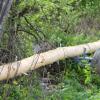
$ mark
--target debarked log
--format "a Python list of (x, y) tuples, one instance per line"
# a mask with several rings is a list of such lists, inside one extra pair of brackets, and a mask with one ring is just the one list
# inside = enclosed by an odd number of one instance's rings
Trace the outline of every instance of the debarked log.
[(47, 51), (47, 52), (42, 53), (33, 55), (33, 56), (23, 59), (22, 60), (11, 63), (10, 63), (0, 66), (0, 80), (2, 80), (9, 79), (22, 74), (28, 72), (30, 70), (34, 70), (45, 65), (47, 65), (62, 59), (67, 58), (74, 57), (80, 55), (84, 52), (84, 49), (86, 49), (86, 53), (91, 53), (98, 49), (99, 47), (100, 49), (100, 41), (96, 41), (98, 42), (89, 43), (75, 46), (62, 47), (58, 47), (57, 49)]

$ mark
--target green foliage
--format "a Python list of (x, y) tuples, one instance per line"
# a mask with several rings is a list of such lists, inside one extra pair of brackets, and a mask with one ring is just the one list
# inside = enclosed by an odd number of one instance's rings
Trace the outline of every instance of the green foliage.
[(91, 73), (90, 66), (86, 65), (84, 71), (86, 79), (85, 80), (85, 84), (89, 84), (91, 81)]
[[(33, 42), (36, 42), (42, 39), (45, 40), (45, 39), (59, 47), (60, 46), (68, 46), (77, 45), (94, 41), (99, 40), (100, 34), (100, 17), (99, 19), (100, 13), (99, 15), (100, 9), (100, 1), (98, 0), (19, 0), (18, 4), (16, 2), (17, 0), (13, 3), (10, 13), (4, 24), (4, 32), (2, 40), (0, 46), (2, 48), (7, 48), (9, 44), (10, 35), (12, 33), (11, 37), (12, 36), (16, 35), (10, 41), (12, 44), (14, 39), (15, 40), (13, 45), (14, 50), (12, 50), (20, 59), (23, 58), (30, 56), (34, 53), (32, 49)], [(55, 87), (53, 92), (49, 93), (46, 96), (40, 85), (40, 81), (39, 78), (35, 72), (29, 72), (27, 76), (18, 77), (7, 82), (1, 82), (0, 85), (0, 100), (6, 99), (9, 100), (63, 100), (99, 100), (100, 98), (100, 80), (99, 76), (95, 73), (95, 69), (91, 69), (90, 65), (85, 61), (83, 60), (79, 63), (78, 64), (71, 59), (66, 60), (68, 61), (64, 60), (65, 65), (60, 66), (65, 66), (64, 70), (59, 74), (61, 75), (56, 76), (60, 81)], [(13, 28), (15, 30), (12, 32)]]

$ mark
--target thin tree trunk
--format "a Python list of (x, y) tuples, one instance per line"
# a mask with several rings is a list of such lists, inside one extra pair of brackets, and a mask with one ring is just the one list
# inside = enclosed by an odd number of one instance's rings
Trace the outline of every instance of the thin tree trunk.
[(0, 41), (1, 39), (3, 34), (2, 30), (2, 26), (4, 18), (4, 16), (5, 18), (10, 9), (12, 4), (13, 0), (4, 0), (6, 1), (2, 0), (0, 2)]

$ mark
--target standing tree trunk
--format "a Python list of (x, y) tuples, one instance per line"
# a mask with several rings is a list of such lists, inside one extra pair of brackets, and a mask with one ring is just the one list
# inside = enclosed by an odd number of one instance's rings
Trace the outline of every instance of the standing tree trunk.
[(4, 16), (5, 18), (10, 9), (12, 4), (13, 0), (0, 0), (0, 41), (1, 39), (3, 34), (2, 29), (2, 25), (4, 18)]

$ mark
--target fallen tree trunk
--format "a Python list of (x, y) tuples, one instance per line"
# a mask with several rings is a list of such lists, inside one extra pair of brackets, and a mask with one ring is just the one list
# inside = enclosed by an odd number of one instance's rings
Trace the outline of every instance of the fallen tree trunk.
[(57, 60), (61, 60), (62, 59), (76, 56), (81, 55), (84, 51), (85, 48), (87, 53), (92, 52), (93, 52), (97, 49), (100, 48), (100, 41), (98, 41), (96, 42), (90, 43), (76, 46), (62, 47), (56, 48), (58, 49), (50, 50), (50, 51), (39, 54), (36, 54), (30, 57), (23, 59), (22, 60), (11, 63), (4, 65), (0, 66), (0, 80), (3, 80), (15, 77), (16, 76), (20, 75), (30, 70), (34, 70), (45, 65), (50, 64), (57, 61)]

